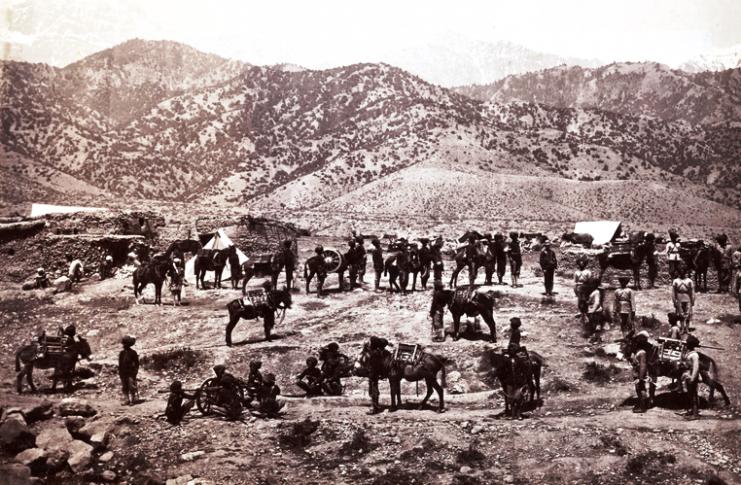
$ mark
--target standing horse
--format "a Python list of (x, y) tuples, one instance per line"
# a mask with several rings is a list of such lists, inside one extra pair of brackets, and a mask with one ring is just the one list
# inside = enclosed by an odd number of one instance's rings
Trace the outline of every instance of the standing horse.
[[(446, 358), (422, 352), (416, 363), (412, 364), (396, 363), (391, 352), (374, 350), (366, 343), (355, 366), (356, 375), (374, 380), (375, 389), (378, 390), (378, 379), (389, 379), (391, 399), (391, 411), (395, 410), (402, 405), (401, 392), (401, 380), (404, 379), (410, 382), (417, 382), (424, 379), (427, 387), (427, 393), (417, 408), (422, 409), (431, 396), (433, 391), (437, 392), (439, 399), (438, 412), (444, 412), (444, 392), (446, 373), (445, 364), (448, 362)], [(375, 391), (371, 397), (374, 411), (379, 409), (379, 394)], [(437, 382), (437, 373), (442, 371), (441, 382)]]
[(139, 304), (139, 296), (144, 301), (142, 294), (145, 287), (151, 283), (155, 285), (155, 299), (154, 304), (157, 305), (161, 304), (161, 295), (163, 283), (169, 268), (169, 264), (166, 260), (158, 259), (154, 259), (151, 261), (140, 265), (133, 273), (133, 281), (135, 301)]
[[(653, 406), (657, 377), (664, 376), (679, 380), (685, 371), (678, 362), (660, 360), (660, 351), (659, 346), (649, 343), (650, 348), (647, 352), (647, 365), (650, 382), (648, 386), (649, 390), (649, 407)], [(730, 406), (730, 400), (726, 393), (724, 386), (719, 382), (717, 364), (710, 356), (698, 351), (700, 366), (700, 379), (709, 389), (708, 404), (712, 408), (715, 390), (719, 391), (726, 404)], [(623, 338), (617, 341), (621, 344), (619, 356), (628, 360), (637, 352), (638, 348), (632, 331)]]
[(487, 252), (482, 246), (481, 242), (478, 241), (472, 245), (465, 246), (458, 249), (455, 256), (456, 267), (451, 276), (449, 287), (452, 288), (457, 285), (457, 277), (464, 267), (468, 267), (470, 284), (474, 284), (479, 267), (485, 267), (487, 263)]
[[(612, 267), (618, 270), (631, 270), (636, 289), (641, 289), (640, 270), (644, 260), (655, 257), (648, 250), (654, 246), (647, 244), (644, 240), (639, 242), (634, 243), (629, 252), (614, 252), (608, 247), (602, 252), (598, 254), (598, 260), (600, 271), (598, 278), (600, 282), (608, 267)], [(649, 262), (649, 273), (652, 273), (652, 268)]]
[(454, 340), (458, 340), (460, 336), (460, 321), (463, 313), (470, 317), (481, 316), (489, 327), (491, 342), (496, 344), (496, 321), (494, 316), (495, 292), (491, 291), (482, 291), (478, 289), (474, 289), (470, 292), (468, 286), (462, 286), (453, 290), (449, 290), (448, 308), (453, 318), (454, 324)]
[(405, 296), (406, 294), (406, 289), (408, 285), (409, 273), (412, 272), (414, 264), (413, 259), (416, 256), (405, 250), (386, 258), (384, 265), (384, 276), (389, 276), (389, 291), (394, 291), (394, 287)]
[[(344, 274), (348, 269), (347, 257), (348, 253), (341, 254), (339, 258), (339, 266), (332, 271), (326, 270), (327, 265), (329, 265), (331, 258), (326, 255), (331, 251), (333, 256), (339, 254), (328, 248), (322, 256), (316, 254), (307, 259), (304, 265), (304, 277), (306, 280), (306, 291), (308, 295), (311, 281), (316, 275), (322, 287), (328, 273), (332, 272), (338, 274), (340, 292), (344, 290)], [(321, 276), (319, 272), (322, 262), (326, 272)], [(322, 291), (318, 283), (318, 292)], [(320, 261), (324, 258), (324, 262)]]
[(292, 304), (292, 300), (290, 292), (286, 286), (281, 290), (271, 290), (268, 294), (266, 300), (253, 304), (245, 304), (244, 300), (236, 299), (227, 304), (227, 309), (229, 313), (229, 321), (226, 328), (226, 345), (232, 347), (231, 333), (240, 319), (254, 320), (259, 317), (263, 317), (266, 342), (271, 340), (271, 331), (275, 324), (275, 312), (279, 309), (290, 309)]
[(221, 284), (222, 274), (228, 258), (228, 250), (206, 249), (199, 250), (194, 263), (194, 272), (196, 276), (196, 288), (199, 289), (198, 283), (200, 282), (200, 289), (205, 289), (205, 277), (207, 271), (214, 271), (214, 288), (221, 288)]
[(515, 391), (527, 386), (530, 394), (529, 402), (533, 403), (537, 393), (537, 403), (540, 404), (540, 380), (542, 369), (545, 365), (545, 359), (535, 351), (528, 351), (530, 362), (529, 370), (524, 360), (517, 356), (513, 357), (499, 353), (492, 349), (489, 352), (490, 361), (495, 376), (504, 390), (505, 400), (505, 414), (511, 412), (513, 417), (519, 417), (519, 408), (511, 409), (511, 404), (517, 406), (517, 402), (511, 403)]
[(78, 337), (78, 340), (65, 346), (62, 354), (47, 353), (39, 357), (37, 344), (31, 344), (20, 348), (15, 354), (16, 371), (19, 372), (17, 379), (17, 393), (22, 394), (22, 380), (25, 375), (32, 393), (37, 391), (33, 381), (33, 368), (46, 369), (54, 368), (52, 391), (56, 390), (57, 381), (61, 379), (65, 384), (65, 391), (70, 393), (73, 375), (77, 361), (81, 358), (92, 360), (92, 352), (88, 341), (82, 337)]

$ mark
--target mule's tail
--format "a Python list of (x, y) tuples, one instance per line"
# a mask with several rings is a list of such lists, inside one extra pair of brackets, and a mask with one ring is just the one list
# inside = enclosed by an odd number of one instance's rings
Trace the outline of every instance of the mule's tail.
[(445, 364), (444, 362), (442, 367), (441, 382), (441, 386), (442, 388), (446, 388), (447, 387), (446, 380), (446, 369)]
[(22, 349), (20, 349), (17, 353), (16, 351), (15, 360), (15, 368), (16, 372), (20, 372), (21, 368), (20, 363), (20, 354)]

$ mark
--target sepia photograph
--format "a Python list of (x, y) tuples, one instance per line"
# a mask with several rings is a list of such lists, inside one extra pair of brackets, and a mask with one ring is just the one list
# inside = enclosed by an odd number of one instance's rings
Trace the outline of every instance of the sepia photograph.
[(0, 485), (741, 485), (741, 3), (735, 0), (389, 1), (0, 0)]

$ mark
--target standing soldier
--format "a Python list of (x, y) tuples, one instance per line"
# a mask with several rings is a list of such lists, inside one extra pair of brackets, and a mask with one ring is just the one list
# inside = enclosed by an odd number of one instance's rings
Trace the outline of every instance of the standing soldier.
[[(323, 296), (322, 292), (323, 286), (327, 276), (327, 265), (326, 260), (324, 256), (324, 250), (323, 246), (319, 245), (315, 248), (315, 252), (317, 256), (317, 268), (316, 272), (317, 284), (317, 297), (322, 297)], [(308, 292), (308, 282), (307, 284), (307, 294)]]
[(633, 375), (638, 402), (633, 409), (633, 413), (645, 413), (651, 403), (651, 397), (652, 393), (650, 391), (648, 402), (645, 395), (646, 389), (646, 381), (652, 386), (648, 373), (648, 353), (651, 349), (648, 332), (642, 331), (634, 337), (635, 351), (631, 358), (631, 364), (633, 368)]
[(121, 405), (132, 405), (138, 403), (138, 392), (137, 377), (139, 366), (139, 360), (137, 352), (130, 348), (135, 344), (136, 340), (133, 336), (127, 336), (122, 339), (123, 350), (119, 353), (119, 366), (118, 370), (122, 385), (122, 389), (125, 399)]
[(519, 239), (519, 234), (516, 232), (510, 232), (510, 240), (508, 254), (510, 263), (512, 278), (512, 288), (522, 287), (518, 283), (522, 262), (521, 249)]
[(348, 243), (349, 249), (345, 256), (346, 256), (349, 273), (350, 285), (350, 291), (352, 291), (356, 286), (357, 277), (358, 273), (358, 265), (359, 267), (357, 244), (356, 246), (356, 241), (353, 237)]
[(496, 270), (498, 278), (498, 285), (507, 285), (503, 282), (503, 278), (506, 272), (507, 259), (506, 242), (503, 234), (497, 233), (494, 237), (494, 251), (496, 262)]
[[(286, 279), (286, 285), (290, 290), (292, 287), (293, 274), (296, 266), (296, 259), (292, 249), (292, 240), (286, 240), (283, 242), (282, 255), (284, 264)], [(273, 273), (272, 282), (273, 288), (277, 288), (278, 271)]]
[(728, 292), (730, 288), (731, 273), (732, 267), (732, 248), (728, 243), (728, 239), (726, 234), (720, 234), (715, 238), (719, 245), (719, 259), (718, 274), (719, 288), (718, 293)]
[(466, 261), (468, 266), (469, 276), (469, 281), (470, 287), (472, 290), (477, 274), (477, 239), (474, 234), (470, 234), (468, 239), (468, 243), (465, 248)]
[(688, 334), (692, 318), (695, 296), (694, 285), (692, 279), (687, 277), (687, 271), (683, 264), (678, 270), (679, 275), (672, 283), (672, 301), (675, 308), (675, 313), (680, 317), (680, 329), (682, 334)]
[(421, 275), (421, 282), (422, 286), (426, 291), (426, 285), (430, 275), (432, 259), (432, 251), (428, 245), (430, 241), (429, 238), (423, 237), (418, 239), (422, 245), (418, 252), (419, 262), (422, 268)]
[(434, 281), (438, 281), (442, 282), (442, 275), (444, 268), (441, 251), (443, 244), (443, 240), (441, 236), (436, 239), (435, 243), (431, 246), (431, 255), (433, 266), (433, 275)]
[(364, 246), (364, 240), (362, 235), (358, 235), (355, 239), (356, 239), (357, 264), (358, 265), (357, 272), (358, 282), (358, 286), (361, 287), (364, 283), (364, 277), (366, 269), (367, 261), (366, 250)]
[(592, 274), (591, 270), (587, 269), (588, 260), (586, 256), (582, 255), (576, 261), (577, 269), (574, 274), (574, 282), (575, 284), (574, 291), (577, 298), (580, 320), (583, 326), (587, 313), (587, 301), (589, 294), (585, 286), (592, 278)]
[(658, 272), (655, 242), (655, 235), (652, 233), (646, 233), (645, 238), (646, 261), (648, 268), (648, 277), (649, 283), (648, 288), (652, 290), (655, 286), (655, 282)]
[(689, 419), (694, 420), (699, 418), (699, 413), (698, 409), (699, 405), (698, 387), (698, 383), (700, 375), (700, 360), (699, 355), (695, 349), (700, 343), (699, 339), (693, 335), (689, 335), (685, 343), (687, 350), (686, 354), (682, 356), (682, 364), (687, 370), (682, 376), (682, 381), (686, 387), (690, 402), (690, 406), (685, 415)]
[(435, 342), (441, 342), (445, 341), (444, 322), (443, 323), (444, 310), (449, 298), (449, 293), (443, 289), (443, 284), (441, 280), (434, 280), (434, 291), (430, 311), (430, 315), (432, 322), (432, 340)]
[(602, 317), (603, 313), (602, 298), (602, 293), (600, 289), (600, 281), (596, 278), (591, 278), (585, 285), (582, 290), (585, 294), (589, 293), (587, 301), (587, 309), (588, 324), (589, 328), (588, 333), (591, 337), (590, 341), (594, 343), (602, 343), (601, 335), (603, 322)]
[(615, 301), (614, 312), (619, 319), (623, 335), (633, 330), (633, 320), (635, 317), (636, 306), (635, 301), (635, 292), (631, 289), (627, 287), (630, 277), (622, 276), (618, 278), (621, 288), (615, 290)]
[(100, 275), (100, 281), (113, 276), (112, 275), (113, 263), (113, 259), (110, 253), (106, 253), (101, 262), (99, 271)]
[(377, 292), (379, 290), (380, 280), (382, 275), (384, 271), (384, 266), (383, 251), (381, 247), (380, 241), (376, 238), (374, 238), (371, 243), (372, 245), (371, 253), (374, 270), (375, 273), (374, 288)]
[(540, 256), (540, 265), (544, 272), (545, 288), (546, 296), (552, 296), (554, 281), (554, 274), (558, 264), (556, 255), (551, 249), (551, 241), (545, 241)]
[(680, 252), (681, 248), (678, 233), (671, 231), (669, 232), (670, 240), (666, 245), (665, 251), (667, 258), (668, 269), (670, 278), (673, 281), (677, 276), (678, 267), (681, 261)]

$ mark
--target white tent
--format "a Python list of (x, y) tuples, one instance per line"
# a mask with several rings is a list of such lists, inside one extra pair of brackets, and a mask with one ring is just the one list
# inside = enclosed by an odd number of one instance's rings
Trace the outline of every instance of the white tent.
[[(214, 237), (202, 248), (207, 249), (225, 249), (234, 244), (223, 231), (222, 228), (216, 231)], [(185, 277), (188, 282), (195, 283), (196, 276), (194, 271), (195, 267), (195, 262), (196, 256), (187, 261), (185, 268)], [(222, 274), (222, 281), (227, 281), (231, 276), (230, 266), (227, 262)], [(235, 248), (241, 265), (249, 259), (239, 248)], [(206, 273), (205, 281), (213, 281), (214, 277), (214, 273), (211, 271)]]
[(54, 205), (33, 203), (32, 206), (31, 217), (35, 217), (47, 214), (58, 213), (70, 213), (86, 211), (87, 212), (108, 210), (103, 208), (80, 207), (68, 206), (58, 206)]
[(621, 233), (621, 222), (615, 221), (595, 221), (591, 222), (577, 222), (573, 231), (578, 234), (584, 233), (592, 235), (594, 239), (593, 244), (596, 245), (602, 245), (611, 241)]

